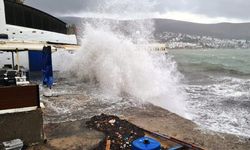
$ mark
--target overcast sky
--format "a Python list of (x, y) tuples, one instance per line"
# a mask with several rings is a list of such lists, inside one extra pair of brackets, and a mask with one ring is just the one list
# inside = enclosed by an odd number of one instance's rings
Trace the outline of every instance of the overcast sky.
[(100, 17), (121, 18), (122, 15), (126, 14), (126, 17), (130, 16), (131, 18), (135, 17), (140, 18), (164, 18), (180, 20), (204, 23), (231, 22), (250, 22), (250, 0), (26, 0), (25, 3), (31, 6), (42, 10), (57, 16), (63, 15), (87, 17)]

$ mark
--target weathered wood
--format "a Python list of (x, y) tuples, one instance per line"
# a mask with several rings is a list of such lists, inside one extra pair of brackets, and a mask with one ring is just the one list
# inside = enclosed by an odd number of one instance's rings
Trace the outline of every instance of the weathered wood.
[(31, 85), (27, 86), (6, 86), (0, 87), (0, 110), (11, 109), (20, 108), (37, 106), (40, 107), (39, 89), (38, 85)]
[(110, 150), (111, 145), (111, 141), (109, 140), (107, 140), (106, 145), (106, 149), (104, 150)]

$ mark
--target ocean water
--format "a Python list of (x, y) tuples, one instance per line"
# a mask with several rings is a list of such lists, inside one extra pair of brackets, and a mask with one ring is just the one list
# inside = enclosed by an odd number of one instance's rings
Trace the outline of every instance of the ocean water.
[[(172, 76), (182, 76), (173, 84), (165, 85), (165, 88), (175, 88), (180, 87), (185, 96), (183, 101), (186, 105), (179, 107), (184, 109), (187, 117), (198, 124), (203, 129), (232, 134), (245, 137), (250, 137), (250, 72), (249, 68), (250, 64), (250, 50), (244, 49), (227, 49), (187, 50), (170, 50), (168, 55), (164, 56), (166, 58), (165, 63), (169, 64), (165, 68), (171, 70), (171, 74), (166, 74), (169, 79), (177, 80)], [(129, 91), (122, 91), (123, 88), (117, 88), (121, 91), (117, 93), (117, 89), (112, 89), (111, 83), (117, 83), (114, 80), (122, 81), (122, 86), (129, 86), (130, 82), (121, 78), (128, 75), (135, 82), (137, 81), (137, 72), (133, 70), (135, 64), (127, 66), (136, 74), (132, 74), (121, 73), (113, 75), (108, 73), (101, 73), (101, 79), (95, 79), (95, 83), (87, 80), (85, 81), (80, 77), (74, 76), (75, 73), (67, 75), (67, 69), (59, 72), (60, 77), (58, 78), (57, 83), (52, 90), (44, 89), (41, 90), (43, 94), (50, 97), (41, 97), (46, 106), (45, 115), (45, 122), (62, 122), (70, 120), (77, 120), (102, 113), (121, 115), (131, 107), (136, 107), (143, 109), (145, 104), (150, 103), (162, 107), (166, 109), (170, 108), (175, 109), (176, 105), (173, 101), (166, 102), (162, 101), (161, 96), (157, 104), (157, 97), (142, 102), (142, 96)], [(55, 69), (61, 70), (60, 64), (64, 66), (63, 69), (67, 68), (65, 64), (61, 63), (60, 58), (75, 59), (75, 54), (71, 54), (64, 52), (61, 55), (58, 51), (54, 56)], [(179, 102), (178, 93), (170, 93), (170, 95), (162, 97), (167, 101), (170, 97)], [(150, 75), (146, 77), (141, 85), (152, 83), (150, 79), (155, 77)], [(143, 64), (146, 62), (139, 62), (135, 61), (142, 66), (141, 71), (148, 68)], [(96, 71), (105, 66), (95, 63)], [(83, 66), (82, 69), (78, 69), (81, 76), (83, 71), (90, 71)], [(110, 88), (105, 90), (99, 83), (102, 80), (106, 81), (104, 88)], [(95, 52), (100, 58), (108, 56)], [(82, 63), (86, 63), (82, 60), (78, 60), (76, 64)], [(116, 55), (112, 55), (110, 59), (114, 59)], [(127, 58), (123, 61), (133, 61)], [(136, 87), (132, 90), (141, 90)], [(113, 60), (114, 66), (118, 65)], [(105, 70), (110, 69), (115, 67), (109, 68), (111, 64)], [(115, 51), (107, 49), (115, 54)], [(151, 70), (151, 73), (158, 70)], [(163, 81), (161, 78), (154, 78)], [(150, 91), (153, 95), (155, 91)], [(150, 86), (152, 89), (156, 86)], [(122, 70), (124, 66), (120, 66)], [(97, 59), (99, 57), (94, 55)]]
[(57, 83), (52, 90), (45, 89), (41, 89), (43, 94), (42, 101), (46, 104), (45, 115), (45, 122), (61, 122), (71, 120), (76, 120), (102, 113), (115, 114), (119, 115), (131, 107), (136, 107), (141, 108), (145, 105), (155, 105), (163, 108), (184, 117), (191, 119), (205, 129), (245, 136), (250, 136), (249, 111), (249, 85), (250, 81), (249, 74), (249, 50), (176, 50), (170, 51), (169, 55), (159, 54), (151, 52), (145, 47), (140, 47), (140, 45), (146, 45), (153, 42), (154, 25), (153, 21), (149, 20), (135, 21), (133, 16), (140, 16), (140, 14), (148, 14), (154, 7), (151, 0), (138, 1), (126, 0), (122, 1), (118, 0), (112, 0), (107, 3), (100, 2), (98, 8), (99, 14), (108, 14), (112, 16), (118, 16), (111, 19), (127, 19), (131, 21), (121, 29), (118, 21), (107, 21), (103, 15), (97, 20), (84, 23), (81, 28), (83, 32), (81, 41), (82, 47), (73, 54), (57, 53), (53, 54), (53, 64), (62, 77), (58, 78)]
[(191, 50), (185, 49), (183, 50), (170, 50), (169, 55), (178, 63), (178, 69), (184, 76), (182, 82), (185, 86), (185, 89), (188, 96), (187, 101), (188, 112), (192, 115), (192, 120), (205, 129), (210, 129), (215, 131), (250, 137), (250, 49), (218, 49), (196, 50)]

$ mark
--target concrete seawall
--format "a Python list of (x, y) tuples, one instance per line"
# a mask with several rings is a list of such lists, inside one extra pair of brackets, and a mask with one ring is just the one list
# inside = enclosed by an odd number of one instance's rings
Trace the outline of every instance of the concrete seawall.
[(23, 141), (25, 145), (31, 145), (33, 144), (42, 142), (44, 137), (43, 132), (43, 118), (41, 109), (37, 109), (32, 111), (26, 112), (13, 113), (5, 114), (1, 114), (0, 117), (0, 142), (11, 140), (19, 138)]

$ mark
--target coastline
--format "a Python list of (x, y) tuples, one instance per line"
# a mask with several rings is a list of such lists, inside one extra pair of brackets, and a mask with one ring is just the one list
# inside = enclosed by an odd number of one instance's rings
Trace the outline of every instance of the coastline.
[(160, 108), (156, 108), (149, 111), (150, 112), (140, 111), (135, 115), (131, 115), (127, 117), (129, 121), (137, 125), (138, 126), (154, 132), (165, 134), (184, 141), (190, 143), (191, 143), (209, 150), (214, 150), (218, 149), (223, 150), (245, 150), (250, 149), (250, 138), (238, 137), (239, 136), (224, 133), (220, 133), (212, 131), (204, 131), (197, 125), (193, 122), (189, 120), (183, 118), (170, 112)]
[[(132, 108), (123, 111), (123, 113), (118, 116), (122, 119), (125, 119), (134, 124), (140, 127), (150, 131), (159, 133), (167, 135), (201, 147), (208, 150), (214, 150), (218, 149), (223, 150), (245, 150), (250, 149), (250, 138), (239, 138), (238, 136), (223, 133), (213, 132), (214, 131), (205, 132), (198, 128), (200, 127), (191, 121), (178, 116), (168, 111), (155, 106), (150, 105), (143, 108)], [(57, 150), (62, 149), (83, 149), (90, 150), (94, 148), (105, 137), (102, 133), (92, 130), (88, 129), (85, 123), (90, 119), (83, 119), (81, 120), (50, 124), (45, 124), (44, 129), (47, 139), (45, 144), (29, 147), (28, 150), (47, 149), (53, 149)]]

